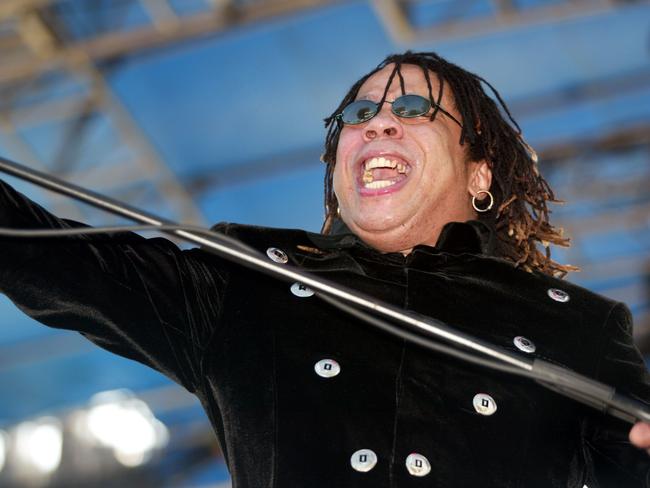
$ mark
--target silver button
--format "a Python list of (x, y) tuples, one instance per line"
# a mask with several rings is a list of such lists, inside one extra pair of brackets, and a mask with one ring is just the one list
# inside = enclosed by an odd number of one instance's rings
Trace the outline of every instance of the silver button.
[(556, 301), (563, 303), (568, 302), (570, 298), (569, 294), (561, 289), (551, 288), (552, 289), (548, 289), (547, 293), (549, 297)]
[(282, 264), (286, 264), (289, 260), (287, 254), (283, 250), (273, 247), (269, 247), (266, 251), (267, 256), (274, 262)]
[(494, 414), (496, 412), (497, 408), (496, 402), (494, 400), (490, 395), (482, 393), (474, 395), (473, 401), (473, 405), (475, 409), (479, 414), (487, 416)]
[(330, 359), (323, 359), (314, 364), (316, 365), (314, 367), (316, 373), (320, 376), (324, 378), (330, 378), (338, 375), (341, 369), (339, 363), (334, 360)]
[(291, 292), (295, 295), (299, 297), (309, 297), (313, 295), (314, 295), (314, 291), (309, 288), (306, 286), (298, 282), (295, 282), (291, 287)]
[(535, 352), (536, 348), (535, 344), (530, 340), (525, 337), (521, 336), (516, 336), (513, 341), (515, 346), (520, 350), (527, 353), (531, 353)]
[(415, 453), (411, 453), (406, 459), (406, 466), (409, 473), (414, 476), (418, 477), (422, 477), (427, 475), (431, 470), (431, 466), (427, 458), (421, 454)]
[(377, 456), (372, 450), (368, 449), (362, 449), (355, 452), (351, 457), (351, 465), (356, 471), (361, 472), (367, 472), (374, 468), (377, 463)]

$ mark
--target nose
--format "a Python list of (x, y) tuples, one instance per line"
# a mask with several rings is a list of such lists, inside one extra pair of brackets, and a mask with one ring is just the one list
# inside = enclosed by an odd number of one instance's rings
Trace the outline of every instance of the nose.
[(363, 134), (365, 140), (368, 141), (383, 137), (396, 138), (401, 138), (403, 134), (403, 127), (396, 117), (391, 111), (391, 107), (389, 103), (384, 103), (379, 112), (371, 119), (366, 124)]

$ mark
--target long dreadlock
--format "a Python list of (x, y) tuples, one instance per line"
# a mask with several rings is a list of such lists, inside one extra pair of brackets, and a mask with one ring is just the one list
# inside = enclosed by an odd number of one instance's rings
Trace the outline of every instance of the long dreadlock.
[[(324, 188), (326, 216), (321, 232), (329, 233), (337, 212), (338, 204), (333, 189), (333, 177), (338, 141), (343, 124), (335, 117), (355, 99), (359, 90), (366, 80), (389, 64), (395, 65), (387, 84), (382, 103), (396, 74), (404, 92), (404, 83), (400, 67), (404, 64), (419, 66), (427, 82), (430, 100), (434, 109), (429, 120), (434, 119), (438, 112), (445, 83), (450, 89), (463, 122), (459, 144), (468, 144), (468, 158), (473, 161), (486, 160), (490, 166), (493, 176), (491, 188), (495, 204), (490, 211), (479, 214), (479, 218), (494, 227), (497, 238), (497, 255), (511, 261), (529, 272), (536, 271), (560, 277), (578, 268), (570, 265), (562, 265), (552, 260), (550, 245), (569, 246), (569, 239), (563, 236), (563, 230), (550, 225), (548, 202), (558, 202), (549, 185), (538, 170), (536, 152), (523, 140), (520, 129), (497, 90), (484, 79), (449, 62), (432, 52), (407, 52), (403, 54), (390, 55), (353, 85), (334, 112), (324, 120), (327, 131), (323, 160), (327, 165)], [(503, 116), (494, 100), (485, 93), (482, 84), (489, 87), (508, 119)], [(430, 74), (436, 74), (439, 88), (434, 99)], [(537, 247), (542, 244), (543, 252)]]

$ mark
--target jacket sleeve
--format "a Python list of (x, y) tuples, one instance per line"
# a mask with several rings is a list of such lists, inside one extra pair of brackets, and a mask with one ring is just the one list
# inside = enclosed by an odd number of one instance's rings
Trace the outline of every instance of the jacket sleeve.
[[(185, 251), (163, 238), (146, 239), (134, 233), (39, 239), (0, 237), (0, 292), (4, 293), (25, 313), (44, 324), (56, 328), (75, 330), (101, 347), (154, 368), (191, 391), (195, 390), (201, 375), (201, 357), (217, 322), (227, 278), (226, 264), (215, 256), (196, 249)], [(0, 226), (16, 228), (67, 228), (84, 226), (74, 222), (57, 218), (0, 180)]]
[[(588, 421), (587, 445), (589, 453), (594, 461), (594, 475), (600, 488), (616, 488), (639, 487), (650, 488), (650, 457), (646, 451), (638, 449), (629, 442), (628, 435), (632, 425), (608, 416), (601, 415), (594, 411)], [(632, 320), (630, 311), (624, 304), (618, 303), (611, 311), (603, 329), (597, 379), (614, 387), (619, 392), (650, 405), (650, 376), (639, 351), (634, 344), (632, 332)]]

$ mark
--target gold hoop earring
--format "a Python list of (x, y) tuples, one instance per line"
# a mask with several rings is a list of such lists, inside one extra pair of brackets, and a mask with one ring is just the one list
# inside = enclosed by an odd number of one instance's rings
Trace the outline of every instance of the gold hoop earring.
[[(477, 195), (473, 196), (471, 202), (473, 207), (476, 212), (483, 213), (489, 211), (493, 206), (494, 202), (494, 198), (490, 191), (488, 190), (478, 190)], [(476, 202), (476, 197), (481, 194), (487, 194), (490, 200), (489, 204), (486, 208), (481, 208), (477, 207)]]
[(337, 206), (336, 213), (337, 217), (340, 217), (340, 207)]

